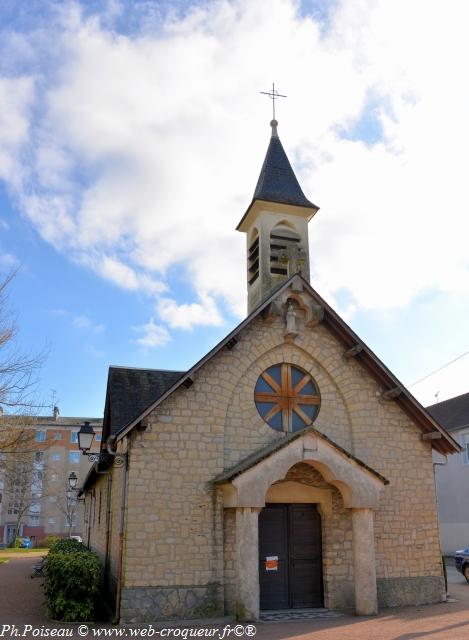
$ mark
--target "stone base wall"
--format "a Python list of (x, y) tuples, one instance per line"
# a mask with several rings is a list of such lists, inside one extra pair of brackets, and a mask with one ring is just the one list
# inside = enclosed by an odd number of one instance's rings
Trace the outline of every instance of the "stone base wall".
[(235, 537), (235, 530), (236, 526), (235, 521), (236, 516), (235, 509), (224, 509), (224, 538), (223, 536), (224, 546), (223, 552), (224, 560), (224, 609), (225, 615), (235, 615), (236, 611), (236, 570), (235, 566), (236, 560)]
[(378, 603), (380, 608), (400, 606), (413, 606), (440, 602), (446, 599), (445, 581), (443, 577), (427, 576), (420, 577), (411, 577), (380, 579), (377, 580), (378, 593)]
[(223, 605), (222, 590), (219, 584), (212, 583), (202, 586), (147, 587), (126, 587), (122, 588), (121, 611), (120, 621), (124, 623), (145, 622), (154, 622), (163, 620), (218, 617), (223, 615)]

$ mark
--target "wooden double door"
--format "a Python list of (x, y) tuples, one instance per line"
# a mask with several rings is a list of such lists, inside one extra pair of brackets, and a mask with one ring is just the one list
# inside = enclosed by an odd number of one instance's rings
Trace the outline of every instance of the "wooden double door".
[(322, 555), (321, 532), (321, 518), (315, 504), (268, 504), (259, 514), (259, 565), (260, 587), (260, 610), (269, 610), (297, 608), (314, 608), (323, 606)]

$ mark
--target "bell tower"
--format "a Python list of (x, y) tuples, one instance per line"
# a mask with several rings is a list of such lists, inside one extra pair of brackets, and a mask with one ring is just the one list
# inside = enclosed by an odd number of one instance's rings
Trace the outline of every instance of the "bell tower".
[(247, 243), (247, 270), (248, 314), (269, 295), (273, 289), (295, 273), (299, 273), (308, 281), (310, 276), (308, 236), (308, 224), (319, 208), (307, 199), (300, 186), (278, 136), (277, 130), (278, 122), (274, 118), (270, 124), (272, 129), (271, 138), (251, 203), (237, 227), (238, 231), (246, 233)]

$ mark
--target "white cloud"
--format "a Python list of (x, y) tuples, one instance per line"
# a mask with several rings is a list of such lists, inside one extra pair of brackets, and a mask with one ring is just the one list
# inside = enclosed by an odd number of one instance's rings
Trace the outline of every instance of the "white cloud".
[(89, 356), (93, 358), (102, 358), (106, 355), (104, 351), (98, 349), (92, 344), (88, 344), (85, 349), (85, 353)]
[[(349, 308), (390, 309), (406, 305), (425, 289), (468, 294), (469, 288), (467, 241), (469, 226), (466, 192), (467, 150), (469, 146), (469, 85), (465, 82), (469, 45), (466, 33), (467, 3), (455, 1), (445, 8), (422, 0), (385, 2), (340, 2), (326, 32), (315, 20), (300, 15), (293, 0), (235, 0), (194, 7), (188, 16), (153, 27), (151, 19), (132, 35), (117, 35), (110, 25), (120, 9), (116, 2), (103, 20), (82, 18), (76, 6), (62, 9), (62, 22), (51, 22), (47, 35), (56, 48), (51, 71), (38, 82), (34, 74), (0, 81), (0, 113), (0, 174), (16, 192), (20, 205), (47, 242), (117, 285), (131, 291), (147, 291), (155, 300), (162, 321), (178, 328), (221, 323), (220, 304), (241, 315), (245, 308), (244, 238), (233, 230), (249, 203), (268, 142), (269, 104), (257, 91), (268, 88), (272, 78), (289, 97), (279, 105), (280, 134), (307, 195), (322, 208), (310, 226), (313, 285), (332, 300), (343, 289), (350, 295)], [(376, 145), (346, 139), (338, 132), (353, 129), (363, 115), (371, 117), (370, 100), (384, 135)], [(175, 268), (193, 288), (191, 305), (164, 291)], [(147, 347), (165, 340), (163, 328), (151, 320)], [(36, 32), (22, 38), (21, 51), (34, 48)], [(32, 118), (32, 99), (41, 118)]]
[(167, 298), (163, 298), (159, 301), (158, 310), (160, 316), (170, 327), (184, 329), (190, 329), (195, 326), (199, 325), (208, 326), (218, 326), (222, 324), (223, 320), (217, 308), (213, 299), (206, 295), (203, 295), (200, 303), (195, 303), (178, 305), (173, 299)]
[(153, 348), (166, 345), (167, 343), (171, 341), (171, 336), (165, 327), (157, 324), (156, 324), (152, 318), (147, 324), (133, 328), (134, 330), (142, 333), (141, 337), (133, 341), (134, 342), (144, 348)]
[[(469, 355), (467, 355), (444, 368), (418, 383), (411, 385), (410, 390), (425, 407), (468, 392), (469, 366)], [(411, 381), (411, 384), (416, 381)]]
[(19, 266), (19, 261), (13, 254), (3, 251), (0, 246), (0, 268), (11, 269)]
[(75, 314), (67, 310), (61, 308), (51, 309), (47, 310), (47, 314), (60, 318), (66, 318), (73, 328), (98, 335), (102, 333), (106, 329), (105, 325), (101, 323), (97, 323), (92, 320), (85, 314)]
[(102, 333), (105, 329), (105, 324), (97, 324), (93, 322), (85, 315), (78, 315), (73, 318), (72, 325), (76, 328), (82, 330), (86, 330), (96, 334)]
[(19, 154), (28, 137), (30, 119), (30, 110), (33, 98), (33, 78), (21, 76), (12, 78), (0, 76), (0, 178), (6, 181), (14, 187), (18, 187), (21, 173), (19, 163)]

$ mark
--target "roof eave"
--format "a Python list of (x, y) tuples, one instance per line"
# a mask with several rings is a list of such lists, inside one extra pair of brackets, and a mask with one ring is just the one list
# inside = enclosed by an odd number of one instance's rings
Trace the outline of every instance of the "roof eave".
[(293, 204), (288, 202), (284, 202), (277, 200), (269, 200), (257, 198), (253, 198), (245, 213), (235, 229), (244, 232), (250, 228), (251, 212), (255, 215), (262, 206), (263, 204), (272, 208), (272, 204), (276, 208), (280, 207), (284, 210), (286, 206), (289, 208), (289, 212), (302, 217), (308, 222), (312, 219), (319, 209), (320, 208), (312, 203), (308, 205)]
[(310, 294), (324, 309), (324, 321), (336, 337), (347, 349), (360, 345), (361, 350), (355, 357), (364, 367), (383, 387), (385, 391), (398, 388), (400, 393), (394, 400), (424, 433), (430, 433), (436, 431), (441, 432), (441, 439), (431, 440), (431, 446), (443, 455), (461, 452), (461, 447), (451, 435), (429, 415), (425, 409), (372, 351), (321, 297), (300, 274), (294, 274), (279, 287), (277, 288), (243, 321), (171, 387), (164, 394), (158, 398), (141, 414), (117, 433), (116, 437), (119, 441), (144, 418), (168, 397), (229, 342), (235, 337), (265, 309), (279, 293), (288, 288), (295, 278), (299, 278)]

